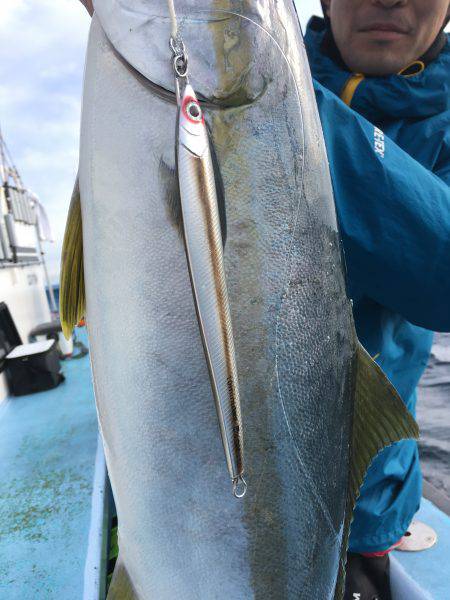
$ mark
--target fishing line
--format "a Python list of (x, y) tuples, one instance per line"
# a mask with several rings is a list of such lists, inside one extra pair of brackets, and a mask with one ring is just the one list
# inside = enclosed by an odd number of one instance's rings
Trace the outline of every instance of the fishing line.
[(177, 38), (178, 33), (178, 29), (177, 18), (175, 9), (174, 0), (167, 0), (169, 13), (171, 22), (171, 37), (175, 39)]

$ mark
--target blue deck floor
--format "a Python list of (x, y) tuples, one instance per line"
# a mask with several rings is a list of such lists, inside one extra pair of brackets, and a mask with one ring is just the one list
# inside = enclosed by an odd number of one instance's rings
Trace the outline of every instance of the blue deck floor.
[[(0, 600), (79, 600), (83, 597), (84, 575), (89, 534), (91, 529), (91, 508), (98, 433), (90, 371), (89, 356), (80, 359), (63, 361), (62, 366), (67, 380), (56, 389), (32, 395), (9, 399), (0, 406), (0, 461), (1, 467), (0, 500)], [(84, 330), (78, 330), (80, 339), (87, 344)]]
[(425, 600), (450, 600), (450, 517), (439, 510), (429, 501), (423, 498), (420, 509), (415, 518), (431, 526), (438, 534), (437, 543), (430, 549), (420, 552), (393, 552), (393, 558), (399, 562), (404, 571), (415, 584), (416, 591), (408, 590), (406, 593), (406, 585), (403, 594), (397, 594), (394, 600), (414, 600), (418, 598)]

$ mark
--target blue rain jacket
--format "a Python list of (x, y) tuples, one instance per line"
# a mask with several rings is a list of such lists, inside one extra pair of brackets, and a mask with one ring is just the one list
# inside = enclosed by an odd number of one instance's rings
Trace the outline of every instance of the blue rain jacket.
[[(438, 57), (419, 74), (407, 77), (401, 75), (365, 78), (357, 85), (349, 107), (338, 98), (352, 74), (324, 53), (321, 46), (325, 30), (324, 21), (316, 17), (310, 21), (305, 38), (328, 155), (347, 268), (348, 290), (352, 299), (357, 332), (361, 342), (384, 370), (399, 392), (410, 411), (415, 414), (416, 387), (428, 360), (434, 331), (450, 331), (450, 39)], [(354, 552), (372, 552), (388, 548), (404, 534), (421, 502), (421, 477), (417, 445), (414, 441), (403, 441), (385, 450), (372, 463), (361, 491), (351, 531), (350, 550)]]

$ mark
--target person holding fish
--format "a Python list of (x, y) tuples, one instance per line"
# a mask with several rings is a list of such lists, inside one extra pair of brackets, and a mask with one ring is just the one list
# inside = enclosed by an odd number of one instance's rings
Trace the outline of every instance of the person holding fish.
[[(416, 387), (429, 358), (434, 330), (450, 331), (449, 298), (441, 292), (449, 277), (448, 267), (450, 223), (450, 42), (444, 28), (449, 19), (449, 0), (322, 0), (325, 18), (313, 17), (308, 24), (305, 41), (313, 77), (317, 81), (316, 93), (331, 169), (348, 273), (348, 284), (359, 339), (392, 381), (409, 409), (414, 415), (416, 400)], [(378, 598), (389, 600), (388, 552), (400, 543), (419, 507), (422, 487), (417, 442), (403, 441), (384, 450), (370, 467), (357, 504), (351, 529), (345, 600)]]

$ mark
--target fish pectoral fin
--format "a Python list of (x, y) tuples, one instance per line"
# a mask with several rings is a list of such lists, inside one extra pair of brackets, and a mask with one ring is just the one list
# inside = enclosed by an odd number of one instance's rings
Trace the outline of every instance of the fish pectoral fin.
[(212, 161), (217, 198), (223, 246), (225, 247), (227, 235), (227, 225), (226, 212), (225, 193), (224, 184), (216, 151), (211, 130), (209, 126), (206, 126), (207, 132), (211, 159)]
[(386, 447), (403, 439), (417, 439), (419, 435), (419, 429), (417, 424), (400, 397), (396, 390), (382, 370), (374, 361), (362, 346), (358, 342), (357, 353), (357, 366), (352, 439), (346, 516), (338, 582), (336, 588), (335, 600), (339, 600), (343, 597), (345, 576), (345, 567), (351, 521), (353, 517), (353, 511), (369, 466), (378, 453)]
[(164, 187), (166, 195), (166, 205), (167, 211), (170, 221), (174, 226), (181, 238), (183, 235), (183, 224), (181, 202), (178, 179), (175, 167), (172, 167), (161, 157), (159, 167), (159, 175)]
[(82, 220), (80, 195), (78, 177), (77, 177), (72, 195), (66, 224), (61, 257), (60, 282), (60, 319), (64, 335), (68, 340), (75, 326), (85, 315), (85, 292), (83, 258)]
[[(162, 157), (159, 166), (159, 175), (166, 191), (166, 204), (170, 221), (176, 228), (181, 237), (183, 236), (183, 222), (180, 193), (178, 179), (175, 167), (171, 167)], [(211, 133), (209, 126), (207, 126), (208, 139), (211, 159), (213, 168), (220, 222), (223, 245), (225, 247), (227, 233), (226, 216), (225, 196), (223, 179), (221, 173), (220, 168)]]

